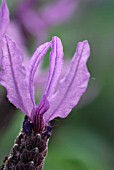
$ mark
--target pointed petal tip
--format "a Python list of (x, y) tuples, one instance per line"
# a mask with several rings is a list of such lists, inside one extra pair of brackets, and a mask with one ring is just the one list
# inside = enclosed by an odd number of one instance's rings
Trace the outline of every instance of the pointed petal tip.
[(61, 39), (57, 36), (53, 36), (52, 38), (52, 42), (56, 40), (61, 41)]
[(90, 48), (88, 40), (84, 40), (80, 42), (78, 42), (78, 45), (83, 44), (88, 47)]
[(86, 60), (87, 63), (87, 61), (90, 56), (90, 46), (87, 40), (85, 40), (83, 41), (78, 43), (77, 46), (76, 51), (80, 51), (80, 50), (84, 53), (83, 57), (84, 55), (84, 59)]
[(58, 49), (61, 49), (59, 51), (63, 52), (63, 47), (61, 39), (57, 36), (53, 36), (52, 39), (52, 46), (55, 46), (56, 48), (55, 44), (56, 44)]
[(2, 2), (0, 8), (0, 41), (1, 41), (5, 34), (9, 23), (9, 10), (5, 0), (2, 0)]
[(87, 49), (88, 48), (90, 51), (90, 46), (88, 40), (84, 40), (83, 42)]
[(5, 8), (9, 11), (6, 1), (7, 0), (2, 0), (1, 7), (1, 8)]

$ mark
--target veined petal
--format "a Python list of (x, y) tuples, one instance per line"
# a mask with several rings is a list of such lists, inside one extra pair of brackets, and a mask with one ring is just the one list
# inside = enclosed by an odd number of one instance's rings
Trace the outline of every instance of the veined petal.
[[(47, 81), (46, 82), (48, 75), (48, 69), (43, 69), (39, 67), (38, 70), (38, 74), (35, 78), (34, 84), (35, 86), (35, 96), (39, 99), (40, 99), (43, 93), (44, 89), (45, 86)], [(67, 58), (64, 62), (63, 68), (61, 74), (60, 78), (59, 78), (56, 89), (58, 88), (60, 82), (59, 81), (59, 80), (63, 78), (67, 71), (69, 67), (70, 63), (70, 57), (69, 59)], [(37, 77), (38, 75), (38, 79)]]
[[(53, 37), (52, 41), (44, 44), (39, 47), (34, 54), (31, 61), (28, 77), (29, 81), (29, 88), (31, 99), (35, 107), (34, 94), (34, 77), (38, 66), (42, 59), (45, 55), (48, 49), (51, 47), (52, 49), (50, 56), (50, 66), (48, 78), (47, 83), (46, 83), (44, 92), (42, 96), (42, 98), (37, 108), (37, 110), (42, 110), (38, 113), (41, 114), (43, 114), (43, 110), (45, 112), (48, 110), (49, 106), (49, 101), (52, 95), (55, 91), (56, 86), (58, 82), (61, 73), (63, 62), (63, 49), (62, 44), (59, 38), (57, 37)], [(39, 108), (41, 107), (42, 109)], [(43, 102), (43, 106), (42, 104)]]
[(17, 108), (19, 108), (26, 114), (30, 117), (31, 111), (33, 107), (32, 100), (31, 102), (30, 95), (28, 85), (26, 81), (26, 72), (24, 67), (22, 66), (23, 56), (21, 52), (16, 45), (9, 37), (5, 36), (2, 43), (2, 70), (0, 73), (0, 84), (4, 86), (6, 88), (7, 92), (7, 96), (10, 102), (14, 104)]
[(58, 37), (53, 37), (52, 42), (49, 42), (42, 45), (37, 49), (32, 58), (29, 71), (29, 87), (31, 98), (34, 104), (34, 90), (33, 86), (34, 76), (36, 72), (38, 66), (42, 59), (45, 55), (47, 51), (51, 46), (52, 48), (52, 50), (50, 56), (50, 66), (48, 80), (46, 84), (46, 89), (45, 87), (44, 93), (43, 95), (47, 96), (48, 100), (54, 92), (56, 86), (60, 76), (62, 68), (63, 62), (63, 49), (61, 41)]
[(55, 90), (57, 84), (61, 74), (63, 63), (63, 47), (61, 41), (58, 37), (54, 36), (56, 37), (53, 37), (52, 42), (52, 50), (50, 54), (50, 66), (48, 79), (46, 87), (45, 92), (44, 92), (48, 99), (50, 99)]
[(7, 27), (9, 23), (9, 11), (6, 3), (5, 0), (2, 0), (2, 4), (0, 10), (0, 66), (1, 64), (1, 57), (2, 53), (1, 48), (1, 41), (3, 38), (6, 32)]
[(31, 60), (29, 71), (28, 75), (29, 85), (30, 96), (33, 103), (35, 106), (34, 95), (34, 77), (38, 66), (42, 59), (45, 55), (49, 48), (50, 48), (51, 44), (52, 43), (48, 42), (42, 45), (38, 48), (37, 49), (34, 54)]
[(0, 9), (0, 41), (1, 41), (6, 31), (7, 27), (9, 23), (9, 11), (7, 6), (5, 0), (2, 0), (2, 5)]
[(77, 104), (80, 98), (85, 91), (87, 87), (90, 75), (87, 69), (86, 63), (89, 57), (90, 53), (90, 49), (89, 45), (87, 41), (84, 41), (79, 43), (75, 54), (72, 60), (69, 71), (68, 72), (65, 77), (60, 84), (58, 91), (54, 94), (52, 99), (50, 101), (50, 106), (49, 110), (45, 113), (44, 120), (45, 118), (45, 123), (49, 123), (48, 122), (56, 117), (60, 117), (63, 118), (67, 116), (75, 105)]

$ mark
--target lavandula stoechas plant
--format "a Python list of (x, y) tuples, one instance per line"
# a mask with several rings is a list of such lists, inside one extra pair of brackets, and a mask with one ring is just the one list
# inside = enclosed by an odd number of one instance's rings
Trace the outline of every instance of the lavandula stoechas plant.
[[(41, 7), (40, 1), (34, 0), (23, 0), (16, 3), (15, 6), (14, 10), (12, 10), (12, 18), (7, 30), (7, 35), (9, 35), (16, 43), (21, 49), (24, 53), (24, 60), (23, 64), (27, 66), (30, 55), (30, 48), (27, 48), (27, 44), (32, 44), (30, 40), (34, 38), (34, 43), (33, 43), (35, 47), (34, 49), (40, 44), (46, 42), (49, 36), (48, 31), (49, 33), (49, 29), (58, 25), (62, 24), (70, 18), (74, 12), (77, 6), (78, 2), (78, 0), (61, 0), (53, 2), (47, 5), (45, 4)], [(10, 122), (12, 117), (15, 115), (13, 114), (15, 109), (12, 104), (12, 108), (11, 105), (6, 98), (6, 94), (2, 91), (1, 90), (2, 95), (1, 97), (2, 101), (0, 102), (0, 106), (7, 105), (7, 107), (1, 107), (1, 111), (0, 116), (1, 118), (7, 111), (7, 118), (2, 118), (3, 121), (0, 125), (0, 132), (3, 128), (7, 129), (8, 124), (4, 123), (7, 119), (9, 123)], [(46, 80), (47, 70), (42, 69), (42, 67), (38, 67), (37, 74), (39, 78), (35, 80), (35, 87), (36, 91), (35, 96), (39, 99), (41, 96)], [(30, 19), (32, 22), (32, 24), (29, 23)], [(65, 66), (66, 64), (66, 60), (64, 64)], [(13, 111), (12, 115), (10, 113)], [(67, 67), (63, 67), (66, 68), (67, 70)], [(59, 14), (58, 12), (59, 9)], [(5, 103), (3, 102), (6, 101)]]
[[(17, 138), (9, 156), (5, 162), (3, 169), (6, 170), (13, 169), (20, 170), (24, 169), (29, 170), (42, 170), (43, 168), (44, 160), (46, 156), (48, 148), (48, 141), (51, 134), (52, 127), (50, 121), (57, 117), (64, 118), (70, 113), (73, 108), (78, 102), (80, 98), (85, 91), (87, 87), (90, 75), (87, 68), (86, 63), (88, 59), (90, 54), (90, 50), (89, 45), (87, 41), (79, 42), (76, 51), (72, 60), (69, 68), (64, 77), (60, 79), (62, 72), (63, 62), (63, 49), (61, 41), (58, 37), (54, 36), (50, 42), (47, 42), (37, 48), (30, 61), (29, 62), (29, 67), (25, 67), (23, 64), (23, 55), (21, 51), (13, 40), (5, 34), (9, 19), (9, 15), (7, 6), (4, 0), (3, 0), (1, 9), (0, 14), (1, 28), (5, 28), (0, 30), (1, 48), (0, 65), (1, 63), (0, 80), (0, 84), (6, 88), (7, 94), (9, 101), (22, 111), (26, 115), (23, 123), (22, 130)], [(50, 58), (50, 65), (49, 70), (48, 77), (42, 97), (39, 104), (35, 104), (34, 93), (34, 80), (35, 74), (40, 63), (47, 52), (51, 47)]]

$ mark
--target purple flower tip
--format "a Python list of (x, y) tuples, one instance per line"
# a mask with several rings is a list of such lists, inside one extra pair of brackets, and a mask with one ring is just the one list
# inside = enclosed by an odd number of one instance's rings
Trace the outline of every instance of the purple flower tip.
[(2, 4), (0, 10), (0, 42), (4, 36), (6, 32), (7, 27), (9, 23), (9, 11), (5, 0), (2, 0)]

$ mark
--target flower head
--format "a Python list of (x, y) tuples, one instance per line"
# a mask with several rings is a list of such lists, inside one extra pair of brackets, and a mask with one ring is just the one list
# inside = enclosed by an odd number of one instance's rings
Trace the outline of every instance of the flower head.
[[(63, 118), (67, 116), (71, 111), (73, 107), (77, 104), (80, 98), (85, 91), (87, 87), (90, 75), (87, 69), (86, 63), (88, 59), (90, 54), (90, 50), (89, 45), (87, 41), (79, 42), (75, 53), (68, 70), (64, 77), (60, 79), (62, 73), (63, 63), (63, 47), (61, 41), (58, 37), (54, 36), (50, 42), (47, 42), (37, 48), (30, 61), (29, 62), (29, 67), (25, 67), (23, 64), (23, 54), (16, 44), (12, 39), (7, 36), (5, 36), (2, 41), (2, 56), (1, 61), (2, 69), (0, 73), (0, 84), (6, 88), (7, 92), (7, 96), (10, 102), (12, 103), (24, 113), (27, 115), (34, 125), (34, 130), (39, 133), (43, 131), (46, 125), (47, 126), (50, 121), (57, 117)], [(34, 82), (35, 74), (40, 63), (44, 57), (47, 52), (51, 47), (50, 58), (50, 65), (49, 70), (48, 77), (42, 97), (39, 104), (35, 104), (34, 93)]]

